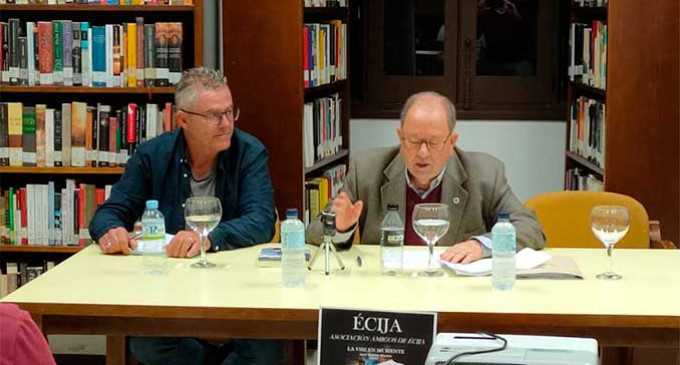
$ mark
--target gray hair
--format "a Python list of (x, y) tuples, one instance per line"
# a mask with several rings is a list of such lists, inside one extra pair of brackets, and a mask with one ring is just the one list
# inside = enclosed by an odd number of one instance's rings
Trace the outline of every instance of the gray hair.
[(445, 96), (439, 93), (432, 91), (425, 91), (423, 92), (419, 92), (412, 95), (408, 98), (402, 108), (400, 116), (400, 125), (403, 127), (406, 115), (412, 106), (413, 106), (425, 98), (434, 98), (439, 100), (444, 108), (447, 115), (447, 123), (449, 132), (453, 131), (456, 121), (456, 110), (454, 104)]
[(176, 87), (175, 96), (175, 103), (178, 108), (185, 108), (192, 104), (197, 100), (198, 96), (199, 86), (207, 90), (216, 90), (227, 86), (227, 80), (221, 71), (204, 67), (196, 67), (184, 71), (180, 80)]

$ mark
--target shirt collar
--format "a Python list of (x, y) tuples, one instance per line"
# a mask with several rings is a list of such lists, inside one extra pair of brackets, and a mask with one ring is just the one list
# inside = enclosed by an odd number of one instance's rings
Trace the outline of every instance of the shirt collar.
[(446, 169), (446, 165), (444, 167), (437, 177), (431, 181), (429, 188), (427, 190), (423, 190), (418, 188), (413, 184), (411, 180), (407, 169), (405, 169), (405, 172), (407, 184), (421, 199), (424, 199), (434, 190), (441, 184)]

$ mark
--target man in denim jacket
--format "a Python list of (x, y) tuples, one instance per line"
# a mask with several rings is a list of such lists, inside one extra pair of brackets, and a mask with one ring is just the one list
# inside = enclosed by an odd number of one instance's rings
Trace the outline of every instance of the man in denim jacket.
[[(90, 224), (90, 233), (104, 254), (127, 254), (138, 245), (128, 232), (143, 213), (146, 201), (152, 199), (159, 201), (159, 210), (163, 213), (167, 232), (175, 235), (166, 248), (168, 256), (182, 258), (194, 257), (200, 250), (200, 240), (196, 233), (185, 228), (184, 203), (190, 196), (214, 196), (220, 199), (223, 210), (221, 222), (210, 234), (205, 243), (206, 249), (214, 252), (245, 247), (270, 241), (274, 234), (275, 212), (272, 187), (268, 169), (268, 155), (266, 149), (257, 139), (233, 126), (239, 115), (224, 76), (218, 71), (201, 68), (195, 68), (184, 72), (175, 92), (177, 130), (165, 133), (141, 145), (130, 159), (119, 182), (113, 186), (109, 199), (98, 209)], [(196, 339), (186, 338), (138, 338), (130, 338), (130, 347), (135, 356), (146, 365), (188, 364), (257, 365), (269, 365), (277, 362), (281, 352), (281, 341), (261, 340), (234, 340), (225, 346), (217, 347)]]

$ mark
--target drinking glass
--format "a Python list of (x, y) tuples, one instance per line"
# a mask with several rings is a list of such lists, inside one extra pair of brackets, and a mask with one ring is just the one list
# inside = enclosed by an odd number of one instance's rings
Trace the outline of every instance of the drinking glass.
[(603, 243), (606, 248), (609, 260), (608, 269), (604, 273), (597, 275), (597, 279), (610, 280), (618, 280), (623, 277), (613, 272), (612, 265), (612, 252), (614, 245), (626, 235), (629, 229), (629, 213), (627, 208), (622, 206), (596, 206), (591, 210), (590, 221), (591, 229), (595, 236)]
[(209, 233), (219, 224), (222, 214), (222, 207), (219, 199), (215, 197), (191, 197), (186, 200), (184, 212), (186, 222), (192, 230), (199, 234), (200, 238), (200, 259), (190, 266), (194, 268), (208, 268), (215, 267), (215, 264), (207, 262), (204, 243)]
[(415, 205), (412, 217), (413, 227), (416, 233), (427, 243), (429, 250), (429, 257), (427, 269), (423, 271), (418, 272), (418, 276), (434, 277), (443, 276), (444, 274), (439, 265), (438, 261), (434, 257), (434, 246), (439, 239), (446, 234), (449, 228), (449, 214), (447, 205), (439, 203), (426, 203)]

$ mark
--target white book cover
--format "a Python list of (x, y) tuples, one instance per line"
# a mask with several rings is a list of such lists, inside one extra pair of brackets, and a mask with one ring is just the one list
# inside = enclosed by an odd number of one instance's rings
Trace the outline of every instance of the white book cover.
[(314, 163), (313, 131), (313, 103), (304, 103), (304, 124), (303, 122), (304, 129), (304, 167), (311, 167)]
[(33, 184), (26, 184), (26, 195), (27, 219), (27, 242), (29, 245), (36, 244), (35, 233), (35, 224), (34, 220), (35, 208), (35, 192)]
[(54, 210), (55, 206), (54, 201), (54, 195), (55, 191), (54, 182), (50, 181), (47, 186), (47, 204), (46, 217), (43, 218), (47, 221), (48, 242), (47, 240), (49, 246), (55, 246), (55, 237), (56, 235), (54, 229)]
[(48, 245), (49, 240), (48, 217), (48, 202), (49, 200), (48, 187), (45, 183), (40, 186), (40, 213), (39, 218), (41, 229), (41, 243), (44, 245)]
[(106, 63), (106, 87), (113, 87), (118, 85), (115, 81), (113, 74), (113, 24), (105, 24), (105, 41)]
[(49, 108), (45, 110), (45, 163), (47, 167), (54, 167), (54, 140), (55, 136), (54, 131), (55, 127), (54, 114), (55, 109)]
[(35, 40), (33, 34), (35, 26), (35, 22), (26, 22), (27, 53), (28, 81), (29, 86), (35, 86), (36, 84), (35, 56)]
[(157, 104), (146, 104), (146, 139), (147, 141), (157, 136), (158, 133), (156, 128), (157, 126), (157, 120), (158, 108)]

